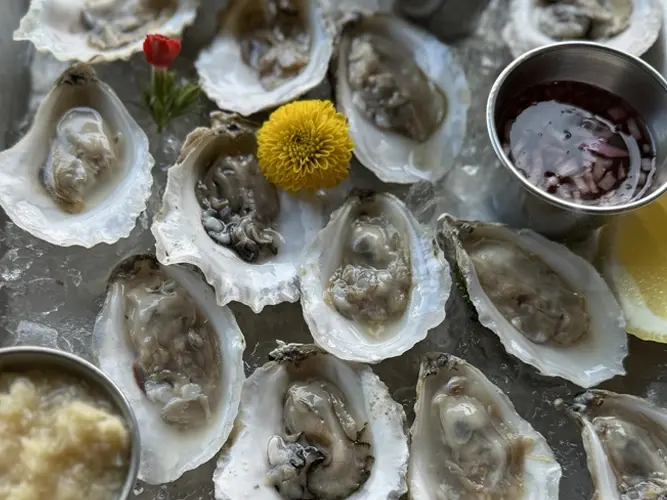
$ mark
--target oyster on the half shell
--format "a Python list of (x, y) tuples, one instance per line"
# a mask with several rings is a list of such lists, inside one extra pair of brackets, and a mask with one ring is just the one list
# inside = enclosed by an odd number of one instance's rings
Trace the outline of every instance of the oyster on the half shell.
[(216, 500), (234, 500), (242, 498), (257, 500), (335, 500), (339, 499), (374, 500), (396, 499), (406, 491), (405, 477), (408, 457), (407, 437), (404, 430), (405, 414), (401, 406), (391, 399), (388, 389), (368, 366), (347, 364), (313, 345), (281, 344), (269, 356), (270, 362), (257, 369), (245, 382), (239, 413), (232, 436), (221, 452), (214, 479)]
[(197, 272), (181, 266), (160, 266), (152, 256), (139, 255), (128, 259), (118, 266), (111, 278), (105, 303), (96, 322), (93, 337), (93, 348), (100, 367), (118, 386), (130, 402), (140, 428), (142, 447), (139, 479), (151, 484), (171, 482), (210, 459), (222, 446), (231, 432), (238, 409), (244, 377), (243, 354), (246, 342), (229, 308), (217, 306), (213, 292)]
[(258, 313), (265, 306), (287, 301), (294, 302), (299, 298), (297, 271), (304, 248), (314, 237), (324, 222), (322, 201), (313, 196), (292, 195), (278, 190), (263, 177), (257, 165), (255, 129), (234, 115), (215, 112), (211, 115), (212, 127), (195, 129), (186, 139), (177, 164), (170, 168), (161, 211), (156, 217), (151, 229), (156, 239), (157, 257), (162, 264), (189, 263), (198, 266), (216, 290), (218, 304), (224, 305), (232, 301), (242, 302)]
[(88, 248), (100, 243), (113, 243), (131, 232), (151, 193), (153, 159), (149, 152), (148, 138), (110, 87), (100, 81), (90, 66), (78, 62), (68, 69), (57, 79), (39, 107), (30, 130), (16, 145), (0, 154), (0, 204), (15, 224), (37, 237), (56, 245), (65, 246), (79, 245)]
[(425, 228), (421, 226), (399, 199), (387, 193), (362, 193), (351, 195), (347, 202), (331, 216), (331, 220), (307, 249), (300, 272), (301, 301), (304, 317), (317, 344), (342, 359), (375, 363), (390, 357), (398, 356), (426, 337), (428, 330), (440, 324), (445, 319), (445, 307), (451, 286), (450, 269)]
[(275, 107), (295, 99), (318, 85), (325, 77), (333, 50), (333, 38), (326, 26), (318, 0), (231, 0), (222, 13), (219, 33), (208, 48), (202, 51), (195, 64), (200, 77), (203, 90), (220, 108), (247, 115), (266, 109)]
[(29, 40), (42, 52), (49, 52), (60, 61), (106, 62), (120, 59), (127, 60), (135, 53), (141, 51), (144, 38), (149, 33), (173, 37), (180, 36), (185, 27), (194, 22), (199, 4), (198, 0), (32, 0), (29, 9), (13, 36), (14, 40)]
[(660, 0), (511, 0), (509, 21), (503, 32), (503, 36), (514, 57), (541, 46), (561, 41), (586, 40), (602, 43), (637, 56), (644, 54), (657, 39), (663, 20), (662, 4)]
[(443, 500), (447, 499), (468, 500), (558, 500), (558, 494), (561, 469), (543, 436), (533, 429), (529, 423), (519, 416), (509, 398), (477, 369), (463, 360), (446, 354), (431, 353), (425, 356), (420, 367), (415, 408), (415, 419), (411, 431), (412, 436), (408, 480), (411, 500)]
[(596, 493), (593, 498), (603, 500), (663, 499), (667, 497), (667, 421), (667, 411), (638, 397), (599, 390), (591, 390), (578, 395), (567, 411), (582, 427), (582, 437), (587, 456), (587, 464), (595, 486)]
[(461, 149), (466, 128), (466, 120), (470, 97), (465, 75), (447, 46), (423, 30), (395, 16), (380, 13), (361, 17), (345, 26), (338, 48), (336, 67), (337, 106), (348, 118), (351, 136), (355, 143), (355, 156), (383, 182), (412, 183), (420, 180), (435, 181), (441, 178), (448, 172)]
[(437, 241), (448, 254), (455, 258), (465, 281), (470, 299), (478, 313), (480, 323), (496, 333), (509, 353), (534, 366), (545, 375), (562, 377), (586, 388), (618, 375), (624, 375), (623, 360), (627, 355), (627, 340), (623, 314), (611, 291), (592, 265), (566, 248), (529, 230), (513, 230), (499, 224), (463, 221), (444, 214), (439, 220)]

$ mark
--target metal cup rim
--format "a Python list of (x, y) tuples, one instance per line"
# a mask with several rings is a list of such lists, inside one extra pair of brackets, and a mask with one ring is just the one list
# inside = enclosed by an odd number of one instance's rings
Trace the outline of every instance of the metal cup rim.
[(504, 150), (495, 123), (495, 108), (499, 92), (509, 75), (525, 62), (542, 53), (572, 47), (581, 47), (610, 53), (617, 57), (628, 59), (634, 63), (659, 83), (667, 95), (667, 80), (655, 69), (640, 58), (628, 53), (597, 42), (583, 41), (565, 41), (542, 46), (531, 50), (514, 59), (499, 75), (492, 86), (487, 99), (486, 114), (487, 131), (493, 148), (505, 168), (516, 178), (521, 182), (523, 188), (533, 195), (559, 208), (572, 212), (601, 216), (622, 214), (646, 206), (667, 192), (667, 180), (651, 193), (638, 199), (622, 204), (600, 206), (579, 204), (562, 199), (541, 189), (519, 172)]
[(71, 375), (77, 375), (75, 371), (80, 370), (80, 378), (86, 381), (85, 373), (104, 392), (104, 396), (114, 405), (129, 428), (131, 439), (130, 459), (124, 484), (118, 495), (118, 500), (127, 500), (133, 491), (137, 478), (140, 464), (141, 442), (138, 423), (129, 401), (118, 387), (106, 374), (93, 364), (78, 356), (58, 349), (38, 346), (15, 346), (11, 347), (0, 348), (0, 360), (10, 355), (28, 355), (53, 360), (55, 364), (46, 366), (31, 362), (22, 362), (11, 364), (9, 370), (14, 368), (21, 369), (36, 369), (51, 368), (57, 366), (59, 360), (64, 360), (65, 366), (72, 367)]

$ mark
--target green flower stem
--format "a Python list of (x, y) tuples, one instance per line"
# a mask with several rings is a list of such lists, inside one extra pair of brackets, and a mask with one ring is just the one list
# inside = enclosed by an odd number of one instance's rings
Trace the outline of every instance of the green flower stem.
[(153, 68), (151, 76), (151, 86), (142, 92), (145, 104), (152, 116), (157, 126), (157, 131), (161, 134), (165, 126), (173, 119), (189, 112), (197, 103), (201, 90), (198, 84), (187, 83), (183, 85), (177, 83), (175, 73), (162, 68)]

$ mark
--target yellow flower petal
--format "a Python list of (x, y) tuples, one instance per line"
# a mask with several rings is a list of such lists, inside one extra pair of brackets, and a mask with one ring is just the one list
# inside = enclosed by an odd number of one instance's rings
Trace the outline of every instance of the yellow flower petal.
[(603, 274), (614, 290), (626, 317), (628, 332), (642, 339), (667, 343), (667, 230), (667, 197), (663, 196), (652, 204), (622, 217), (611, 225), (603, 230), (601, 242), (601, 263)]
[(273, 112), (257, 133), (259, 167), (265, 177), (279, 188), (293, 192), (303, 189), (313, 190), (334, 187), (348, 176), (350, 162), (354, 145), (349, 135), (349, 129), (345, 116), (337, 112), (330, 101), (311, 100), (294, 102), (284, 105)]

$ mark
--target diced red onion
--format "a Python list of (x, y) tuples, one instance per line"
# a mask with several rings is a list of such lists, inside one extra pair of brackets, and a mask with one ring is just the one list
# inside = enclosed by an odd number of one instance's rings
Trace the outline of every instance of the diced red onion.
[(583, 176), (582, 176), (587, 185), (589, 190), (594, 194), (598, 193), (598, 188), (596, 182), (594, 181), (592, 173), (587, 171), (588, 172), (584, 172)]
[(612, 172), (607, 172), (604, 176), (598, 183), (598, 187), (604, 191), (608, 191), (613, 188), (616, 183), (617, 179)]
[[(596, 182), (600, 180), (604, 175), (609, 168), (602, 162), (599, 160), (607, 160), (609, 159), (598, 158), (593, 167), (592, 172), (592, 177)], [(611, 160), (609, 166), (611, 166)]]
[(574, 176), (572, 179), (578, 190), (582, 196), (589, 194), (590, 190), (587, 184), (581, 176)]
[(588, 144), (582, 144), (582, 148), (586, 149), (590, 151), (595, 152), (607, 157), (612, 158), (624, 158), (629, 156), (628, 151), (611, 145), (605, 142), (599, 140)]
[(613, 107), (608, 110), (608, 115), (615, 121), (621, 121), (626, 115), (626, 110), (621, 106), (615, 106), (617, 107)]
[(653, 165), (654, 159), (649, 157), (645, 157), (641, 159), (641, 170), (645, 171), (647, 172), (652, 170), (653, 169)]
[(629, 118), (626, 123), (629, 131), (632, 136), (638, 141), (642, 139), (642, 135), (640, 130), (634, 118)]
[(557, 166), (556, 169), (559, 176), (564, 177), (571, 177), (577, 173), (580, 169), (579, 165), (576, 159), (572, 158), (566, 160)]
[(625, 179), (627, 172), (626, 168), (622, 165), (619, 165), (617, 172), (618, 179)]

